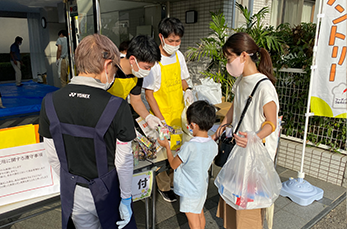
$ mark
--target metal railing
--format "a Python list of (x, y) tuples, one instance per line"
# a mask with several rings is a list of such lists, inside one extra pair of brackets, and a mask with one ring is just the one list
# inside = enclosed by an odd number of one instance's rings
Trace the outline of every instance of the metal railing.
[[(280, 109), (280, 115), (283, 115), (284, 124), (283, 127), (282, 134), (302, 140), (304, 135), (305, 116), (306, 110), (309, 86), (310, 74), (300, 69), (287, 68), (275, 72), (277, 80), (276, 85), (276, 89), (279, 97)], [(346, 151), (346, 119), (313, 116), (309, 121), (307, 139), (316, 145), (320, 144), (327, 145), (323, 148), (328, 148), (333, 151)]]

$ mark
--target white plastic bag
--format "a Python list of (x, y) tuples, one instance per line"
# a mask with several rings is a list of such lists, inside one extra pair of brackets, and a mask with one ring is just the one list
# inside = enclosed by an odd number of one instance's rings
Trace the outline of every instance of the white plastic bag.
[(201, 85), (194, 86), (194, 91), (196, 92), (195, 97), (196, 95), (196, 100), (206, 100), (210, 102), (212, 104), (218, 104), (222, 102), (222, 95), (221, 84), (219, 83), (213, 82), (215, 81), (211, 78), (202, 78), (204, 79), (200, 79), (201, 83)]
[(236, 145), (233, 149), (226, 163), (219, 173), (214, 182), (218, 189), (220, 195), (225, 201), (230, 206), (237, 210), (264, 208), (271, 206), (278, 197), (282, 186), (280, 179), (274, 167), (274, 164), (261, 140), (257, 136), (254, 132), (247, 132), (248, 140), (247, 147), (243, 148)]
[(181, 117), (181, 124), (184, 135), (183, 133), (183, 143), (187, 142), (193, 137), (192, 132), (191, 132), (189, 127), (188, 126), (187, 118), (186, 113), (188, 108), (191, 104), (187, 101), (185, 101), (185, 106), (182, 112)]

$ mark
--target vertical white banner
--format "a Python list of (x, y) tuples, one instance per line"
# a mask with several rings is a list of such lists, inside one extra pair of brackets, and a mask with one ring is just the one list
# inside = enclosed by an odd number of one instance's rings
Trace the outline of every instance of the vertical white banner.
[(311, 90), (311, 111), (317, 116), (322, 116), (340, 118), (347, 118), (347, 89), (346, 74), (347, 66), (346, 62), (347, 44), (347, 0), (326, 0), (323, 4), (321, 26), (318, 38), (318, 46), (316, 60), (316, 68)]

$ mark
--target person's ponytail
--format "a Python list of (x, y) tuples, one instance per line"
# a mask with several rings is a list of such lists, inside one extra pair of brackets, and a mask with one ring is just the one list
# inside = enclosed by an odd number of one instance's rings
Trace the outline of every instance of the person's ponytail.
[(260, 72), (267, 76), (274, 85), (276, 81), (276, 79), (273, 73), (273, 67), (271, 59), (269, 54), (267, 50), (263, 48), (259, 48), (258, 53), (259, 51), (260, 57), (260, 61), (258, 67), (259, 72)]

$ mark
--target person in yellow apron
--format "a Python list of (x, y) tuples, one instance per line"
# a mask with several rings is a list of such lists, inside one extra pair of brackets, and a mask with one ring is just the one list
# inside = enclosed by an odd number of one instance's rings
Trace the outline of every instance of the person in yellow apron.
[[(192, 96), (191, 90), (188, 91), (189, 87), (186, 81), (189, 77), (189, 73), (187, 67), (184, 56), (179, 50), (181, 39), (184, 33), (184, 28), (182, 23), (176, 18), (164, 18), (159, 24), (159, 36), (161, 43), (159, 47), (161, 54), (161, 61), (153, 66), (149, 75), (144, 80), (143, 86), (146, 90), (146, 98), (154, 115), (170, 126), (176, 126), (181, 127), (181, 115), (184, 108), (184, 101), (188, 95), (190, 100)], [(177, 200), (176, 196), (171, 189), (172, 177), (164, 171), (156, 176), (158, 190), (164, 199), (169, 202), (173, 202)], [(187, 90), (184, 97), (182, 92)]]
[(142, 35), (140, 35), (132, 39), (128, 47), (126, 57), (120, 59), (120, 68), (118, 69), (116, 77), (108, 92), (118, 97), (125, 99), (130, 95), (130, 102), (136, 113), (145, 119), (151, 129), (155, 129), (162, 124), (160, 119), (149, 113), (141, 98), (141, 91), (143, 82), (143, 78), (147, 76), (155, 63), (161, 60), (160, 50), (158, 46), (152, 38)]

